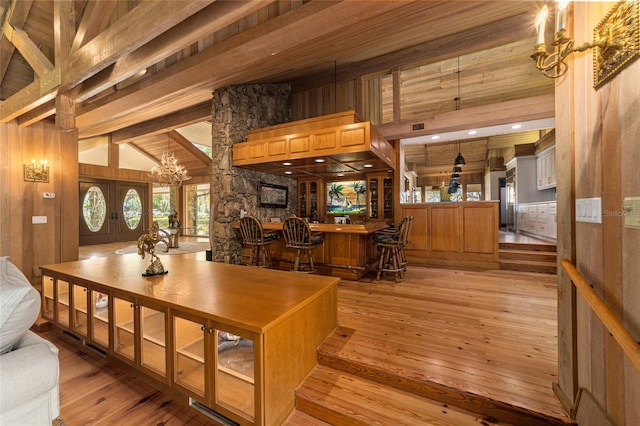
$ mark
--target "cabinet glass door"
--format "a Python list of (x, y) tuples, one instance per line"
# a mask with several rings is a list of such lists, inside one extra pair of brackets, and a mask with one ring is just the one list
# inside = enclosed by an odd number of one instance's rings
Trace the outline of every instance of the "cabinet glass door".
[(383, 193), (384, 199), (383, 212), (383, 216), (385, 220), (393, 220), (393, 182), (391, 177), (386, 177), (383, 181)]
[(253, 340), (221, 330), (217, 330), (217, 364), (215, 380), (216, 386), (216, 403), (230, 408), (251, 418), (255, 416), (254, 371), (255, 360), (254, 353), (254, 344)]
[(42, 312), (42, 316), (48, 319), (54, 320), (54, 281), (52, 277), (43, 274), (42, 279), (42, 291), (43, 295)]
[(135, 361), (135, 339), (134, 316), (134, 302), (113, 297), (113, 304), (114, 336), (114, 351), (118, 354), (132, 361)]
[(377, 178), (370, 178), (369, 181), (369, 218), (378, 218), (378, 183), (379, 183)]
[(70, 318), (69, 305), (69, 282), (58, 279), (57, 282), (57, 292), (56, 296), (57, 306), (57, 323), (63, 326), (69, 327)]
[(307, 205), (306, 183), (300, 183), (298, 188), (299, 194), (299, 217), (308, 217), (307, 208), (306, 203)]
[(91, 293), (92, 315), (91, 320), (92, 340), (97, 343), (107, 347), (109, 346), (109, 302), (108, 295), (92, 289)]
[(141, 346), (141, 365), (154, 371), (162, 376), (166, 376), (166, 353), (165, 334), (166, 330), (165, 323), (165, 313), (143, 306), (141, 308), (140, 326), (142, 339)]
[(175, 367), (174, 382), (195, 394), (197, 396), (204, 398), (206, 393), (205, 379), (206, 375), (205, 366), (205, 333), (207, 329), (206, 325), (179, 317), (175, 316), (173, 325), (174, 331), (175, 346), (174, 367)]
[(310, 182), (309, 185), (309, 213), (310, 217), (317, 217), (318, 211), (318, 186), (317, 182)]
[(86, 337), (88, 336), (88, 291), (86, 287), (74, 283), (72, 286), (73, 292), (73, 325), (72, 323), (73, 330)]

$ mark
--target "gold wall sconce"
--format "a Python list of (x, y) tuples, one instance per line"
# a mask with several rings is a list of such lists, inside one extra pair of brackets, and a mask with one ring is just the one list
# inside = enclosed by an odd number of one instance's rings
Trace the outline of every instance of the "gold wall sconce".
[(42, 159), (39, 164), (34, 160), (30, 163), (24, 164), (24, 181), (35, 182), (49, 182), (49, 172), (48, 161)]
[(552, 45), (554, 47), (553, 54), (547, 51), (544, 34), (548, 10), (547, 5), (542, 9), (536, 19), (537, 40), (532, 58), (536, 61), (536, 66), (546, 76), (552, 78), (558, 78), (564, 75), (568, 68), (566, 60), (571, 53), (594, 49), (593, 67), (594, 71), (594, 88), (598, 88), (619, 73), (622, 69), (640, 56), (640, 18), (638, 0), (620, 0), (594, 29), (594, 43), (583, 43), (574, 48), (574, 40), (566, 36), (566, 29), (568, 0), (560, 0), (557, 4), (555, 35)]

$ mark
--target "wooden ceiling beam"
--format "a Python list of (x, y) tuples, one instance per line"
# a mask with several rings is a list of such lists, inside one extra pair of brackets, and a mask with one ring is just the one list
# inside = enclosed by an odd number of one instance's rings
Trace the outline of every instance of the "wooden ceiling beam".
[(111, 64), (121, 57), (140, 47), (206, 6), (215, 0), (182, 1), (177, 9), (173, 2), (142, 2), (123, 17), (75, 52), (62, 64), (49, 73), (24, 88), (0, 104), (0, 122), (5, 123), (55, 97), (59, 90), (66, 91), (74, 87)]
[(84, 85), (78, 96), (78, 101), (81, 102), (132, 76), (136, 73), (154, 64), (184, 48), (254, 12), (266, 6), (276, 0), (242, 1), (217, 1), (174, 27), (171, 31), (162, 34), (142, 47), (119, 59), (112, 68), (105, 70), (89, 80)]
[(112, 143), (119, 144), (129, 142), (137, 138), (165, 133), (184, 126), (211, 119), (211, 100), (194, 106), (181, 111), (141, 123), (112, 133)]
[[(382, 124), (376, 127), (387, 140), (407, 138), (432, 134), (463, 130), (506, 124), (515, 122), (551, 118), (555, 117), (555, 100), (554, 93), (527, 98), (469, 108), (406, 120), (399, 123)], [(413, 131), (411, 126), (417, 123), (424, 123), (424, 129), (419, 131)]]
[(72, 54), (107, 28), (111, 18), (112, 14), (117, 2), (112, 0), (94, 0), (87, 3), (81, 20), (71, 46), (69, 54)]
[[(248, 68), (252, 68), (252, 81), (271, 76), (277, 71), (273, 69), (273, 57), (280, 53), (337, 31), (367, 19), (402, 6), (404, 2), (378, 2), (375, 8), (369, 8), (364, 11), (356, 2), (344, 1), (335, 2), (311, 1), (297, 8), (213, 46), (197, 55), (192, 56), (147, 78), (144, 85), (132, 85), (95, 103), (81, 107), (78, 117), (80, 127), (88, 126), (87, 135), (93, 135), (113, 131), (118, 129), (101, 126), (105, 121), (129, 115), (133, 109), (149, 108), (160, 103), (166, 104), (166, 99), (176, 93), (201, 88), (204, 94), (227, 84), (243, 84), (242, 76)], [(284, 70), (290, 66), (286, 63), (278, 63), (278, 67)], [(98, 123), (92, 130), (88, 123)], [(194, 96), (194, 102), (203, 100)]]
[(15, 45), (4, 36), (4, 28), (7, 27), (22, 29), (33, 4), (33, 0), (13, 0), (5, 13), (0, 15), (5, 17), (2, 25), (2, 29), (0, 32), (0, 81), (4, 80), (12, 56), (15, 50)]
[(42, 77), (50, 72), (54, 69), (54, 65), (49, 60), (38, 48), (25, 31), (19, 28), (14, 28), (11, 24), (3, 26), (3, 33), (7, 41), (11, 42), (24, 58), (38, 77)]
[(187, 139), (175, 130), (173, 130), (168, 134), (172, 141), (176, 142), (186, 150), (199, 161), (205, 166), (209, 166), (212, 160), (208, 156), (195, 146)]

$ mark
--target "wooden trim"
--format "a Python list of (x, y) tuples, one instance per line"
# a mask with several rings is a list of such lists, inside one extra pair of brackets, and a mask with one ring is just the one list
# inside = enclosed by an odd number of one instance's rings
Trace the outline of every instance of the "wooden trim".
[(585, 300), (607, 329), (618, 343), (639, 373), (640, 371), (640, 345), (620, 321), (600, 298), (583, 276), (568, 259), (563, 259), (559, 262), (567, 274)]

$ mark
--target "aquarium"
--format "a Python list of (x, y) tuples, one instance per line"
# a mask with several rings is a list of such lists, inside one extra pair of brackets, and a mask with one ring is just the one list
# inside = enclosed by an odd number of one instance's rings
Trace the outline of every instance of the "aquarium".
[(326, 184), (327, 213), (335, 215), (342, 215), (361, 214), (365, 213), (366, 207), (366, 180), (357, 180), (355, 181), (349, 181), (331, 182)]

